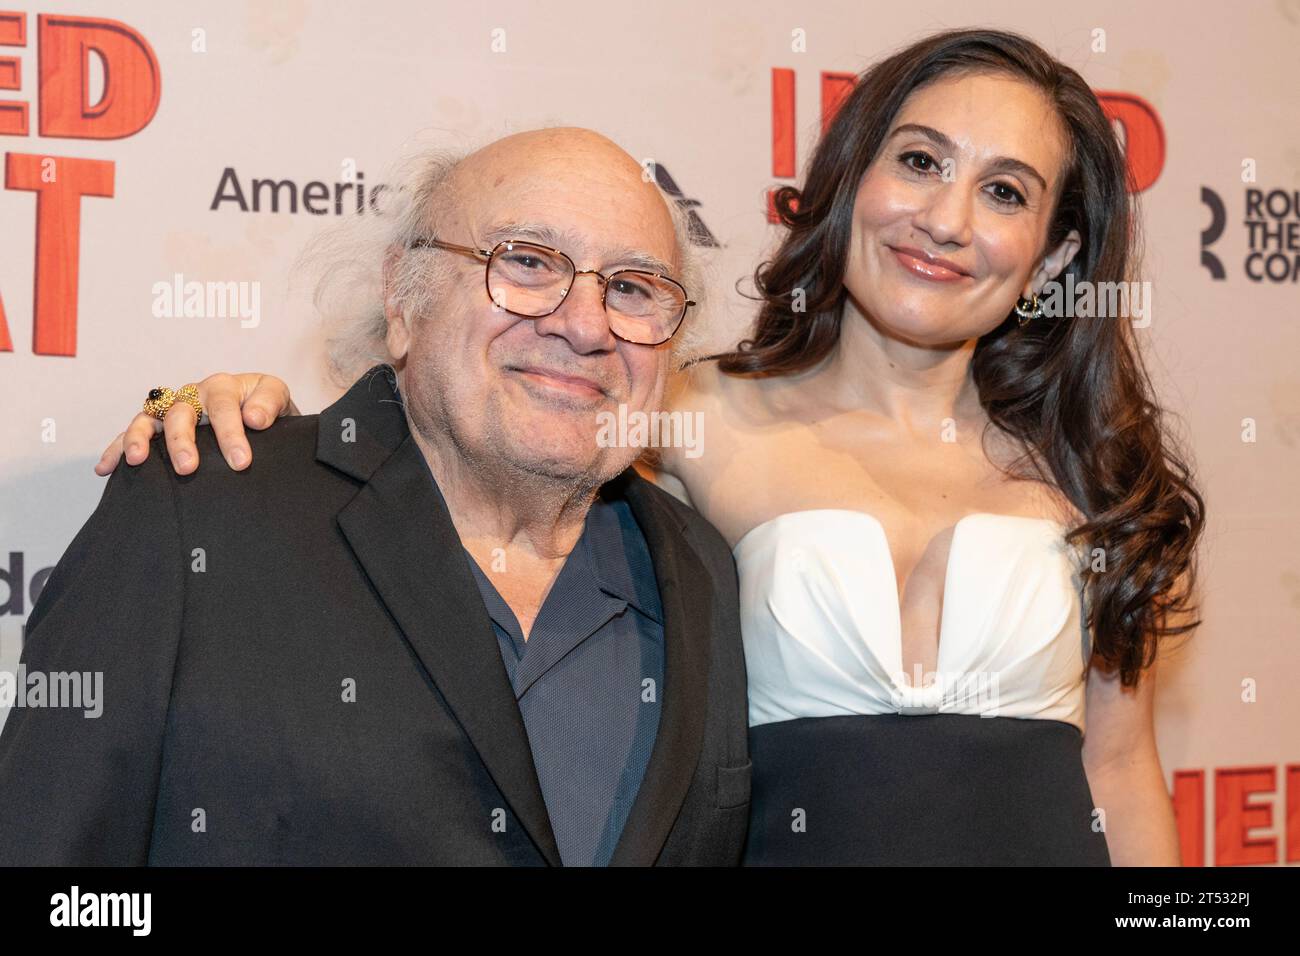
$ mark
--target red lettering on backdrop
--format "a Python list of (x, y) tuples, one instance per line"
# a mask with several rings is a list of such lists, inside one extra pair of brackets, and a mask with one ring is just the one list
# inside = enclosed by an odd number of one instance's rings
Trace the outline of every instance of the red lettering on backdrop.
[(1172, 802), (1180, 845), (1183, 866), (1204, 867), (1205, 856), (1204, 837), (1205, 809), (1204, 804), (1204, 772), (1199, 770), (1189, 771), (1175, 771)]
[(1104, 113), (1114, 122), (1118, 122), (1123, 129), (1126, 155), (1130, 179), (1127, 190), (1131, 193), (1143, 192), (1156, 182), (1164, 166), (1166, 151), (1164, 131), (1157, 112), (1145, 99), (1130, 93), (1097, 91), (1096, 95)]
[[(772, 68), (772, 153), (774, 177), (791, 178), (795, 177), (797, 136), (795, 91), (796, 83), (794, 70), (786, 68)], [(843, 102), (852, 91), (857, 78), (855, 74), (823, 71), (821, 75), (821, 106), (822, 134), (826, 131)], [(769, 190), (767, 196), (767, 217), (769, 222), (776, 223), (780, 221), (775, 206), (775, 190)]]
[[(792, 68), (772, 68), (772, 173), (774, 177), (793, 178), (795, 174), (797, 135), (795, 124), (796, 109), (795, 98), (795, 74)], [(775, 223), (780, 221), (775, 207), (774, 190), (767, 190), (767, 218), (769, 222)]]
[[(28, 104), (24, 101), (0, 101), (0, 135), (28, 135)], [(26, 20), (22, 13), (0, 12), (0, 46), (11, 47), (26, 47)], [(0, 57), (0, 89), (17, 90), (21, 88), (21, 62), (18, 57)]]
[[(161, 76), (157, 58), (148, 41), (135, 29), (112, 19), (40, 14), (37, 18), (38, 48), (39, 130), (40, 136), (104, 140), (123, 138), (139, 132), (154, 118), (161, 98)], [(10, 153), (5, 162), (5, 188), (37, 192), (33, 353), (75, 356), (79, 262), (80, 196), (113, 196), (114, 164), (109, 161)], [(0, 100), (0, 134), (28, 135), (28, 102)], [(0, 46), (27, 46), (26, 14), (0, 11)], [(0, 57), (0, 89), (20, 89), (20, 63), (15, 57)], [(99, 57), (103, 68), (103, 91), (95, 102), (91, 102), (91, 56)], [(0, 352), (14, 350), (0, 299)]]
[[(1221, 768), (1215, 772), (1215, 866), (1277, 864), (1278, 840), (1273, 836), (1248, 838), (1249, 830), (1274, 826), (1271, 804), (1248, 802), (1256, 794), (1270, 796), (1275, 792), (1276, 767)], [(1172, 801), (1184, 866), (1204, 866), (1205, 774), (1204, 770), (1183, 770), (1174, 772)], [(1284, 863), (1300, 863), (1300, 763), (1283, 767)]]
[(1271, 864), (1277, 861), (1277, 842), (1275, 836), (1248, 837), (1248, 830), (1273, 826), (1271, 805), (1249, 803), (1247, 798), (1258, 793), (1273, 793), (1276, 783), (1276, 768), (1271, 766), (1220, 769), (1216, 773), (1215, 808), (1215, 866)]
[[(141, 130), (153, 118), (159, 103), (161, 86), (159, 64), (149, 44), (136, 30), (114, 20), (44, 15), (38, 17), (40, 57), (40, 130), (41, 136), (110, 139), (127, 137)], [(90, 54), (98, 54), (104, 62), (104, 89), (98, 103), (90, 103)]]
[[(6, 158), (6, 188), (37, 192), (33, 350), (36, 354), (72, 356), (76, 354), (77, 292), (78, 288), (80, 199), (83, 195), (109, 197), (113, 195), (114, 163), (110, 161), (9, 153)], [(0, 328), (0, 346), (12, 350), (6, 330)]]
[(773, 68), (772, 73), (772, 173), (773, 177), (793, 178), (795, 174), (796, 159), (795, 100), (795, 72), (788, 68)]
[(822, 71), (821, 76), (822, 133), (825, 133), (844, 102), (852, 92), (857, 80), (857, 75), (852, 73)]
[(1300, 765), (1288, 765), (1285, 770), (1286, 778), (1286, 863), (1300, 862)]

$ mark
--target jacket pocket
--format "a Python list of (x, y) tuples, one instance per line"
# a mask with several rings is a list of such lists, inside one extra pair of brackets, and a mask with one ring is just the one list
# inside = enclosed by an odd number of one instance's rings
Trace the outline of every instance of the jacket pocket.
[(733, 767), (718, 766), (717, 771), (717, 785), (716, 806), (721, 809), (744, 806), (750, 802), (751, 794), (752, 761), (747, 761), (744, 765)]

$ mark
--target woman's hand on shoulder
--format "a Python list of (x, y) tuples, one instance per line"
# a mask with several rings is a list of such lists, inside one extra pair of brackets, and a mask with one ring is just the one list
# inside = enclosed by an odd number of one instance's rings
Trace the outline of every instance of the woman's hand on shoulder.
[[(197, 383), (198, 396), (229, 467), (241, 471), (252, 462), (252, 453), (246, 438), (245, 428), (264, 429), (281, 416), (300, 414), (291, 397), (287, 383), (272, 375), (261, 373), (215, 373)], [(197, 423), (192, 406), (177, 400), (161, 421), (143, 412), (137, 414), (126, 429), (111, 441), (93, 471), (100, 476), (109, 476), (124, 453), (128, 464), (135, 466), (148, 459), (151, 439), (160, 431), (164, 432), (170, 458), (176, 474), (191, 474), (200, 464), (195, 438)]]

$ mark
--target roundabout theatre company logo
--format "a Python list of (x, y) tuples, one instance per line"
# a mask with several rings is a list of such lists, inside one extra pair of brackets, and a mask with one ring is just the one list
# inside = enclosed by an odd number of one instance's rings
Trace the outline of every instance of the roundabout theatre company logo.
[[(1249, 186), (1243, 191), (1243, 215), (1240, 221), (1245, 233), (1247, 251), (1240, 268), (1249, 281), (1257, 283), (1294, 284), (1300, 281), (1300, 190), (1266, 189)], [(1227, 276), (1222, 257), (1212, 247), (1221, 239), (1228, 225), (1228, 216), (1223, 198), (1218, 192), (1203, 186), (1200, 199), (1210, 210), (1210, 223), (1201, 233), (1201, 264), (1215, 281), (1223, 281)], [(1246, 168), (1242, 179), (1250, 183), (1254, 171)]]

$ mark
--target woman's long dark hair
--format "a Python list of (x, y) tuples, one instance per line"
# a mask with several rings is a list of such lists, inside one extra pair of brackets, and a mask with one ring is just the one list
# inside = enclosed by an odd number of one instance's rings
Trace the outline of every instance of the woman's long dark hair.
[[(1196, 544), (1204, 523), (1204, 505), (1184, 461), (1167, 434), (1127, 316), (1035, 319), (1022, 327), (1011, 312), (1004, 323), (977, 341), (971, 367), (981, 404), (992, 423), (1017, 441), (1024, 453), (1017, 467), (1057, 487), (1086, 519), (1069, 533), (1071, 541), (1104, 550), (1104, 572), (1091, 561), (1085, 571), (1087, 616), (1095, 657), (1131, 687), (1155, 658), (1158, 639), (1190, 631)], [(793, 374), (816, 366), (836, 348), (846, 293), (844, 281), (857, 189), (906, 97), (921, 86), (952, 73), (999, 73), (1030, 82), (1054, 104), (1068, 135), (1067, 167), (1048, 237), (1052, 249), (1074, 228), (1081, 238), (1081, 249), (1066, 269), (1078, 283), (1128, 282), (1137, 258), (1138, 220), (1122, 149), (1098, 101), (1081, 76), (1025, 37), (1002, 31), (975, 29), (934, 34), (865, 71), (816, 149), (802, 190), (786, 185), (776, 193), (776, 208), (788, 232), (774, 257), (757, 269), (754, 280), (763, 303), (752, 336), (718, 360), (724, 374), (768, 376)], [(802, 309), (794, 310), (795, 289), (803, 290)]]

